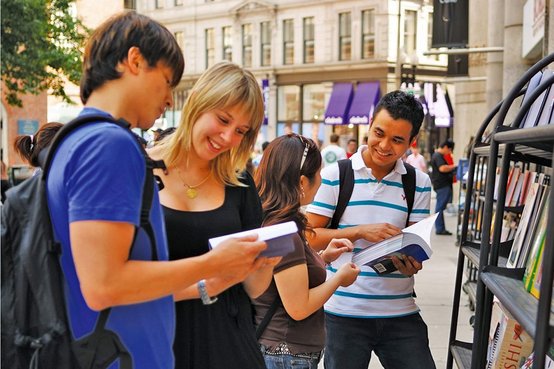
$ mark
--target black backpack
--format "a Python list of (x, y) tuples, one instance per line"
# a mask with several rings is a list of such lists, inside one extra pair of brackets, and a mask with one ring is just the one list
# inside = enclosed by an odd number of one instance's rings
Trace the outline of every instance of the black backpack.
[[(13, 369), (36, 368), (75, 369), (97, 369), (106, 368), (118, 358), (121, 369), (132, 369), (132, 359), (116, 333), (104, 328), (110, 313), (110, 308), (100, 313), (95, 329), (91, 334), (76, 341), (72, 337), (69, 327), (63, 291), (63, 275), (59, 261), (61, 246), (54, 237), (47, 201), (46, 180), (55, 150), (65, 136), (76, 128), (88, 123), (107, 121), (125, 128), (132, 135), (127, 122), (111, 120), (103, 115), (86, 115), (77, 118), (63, 126), (57, 134), (49, 149), (41, 152), (42, 174), (31, 177), (7, 192), (7, 198), (1, 209), (1, 346), (1, 367)], [(154, 188), (153, 168), (163, 167), (163, 162), (152, 161), (142, 148), (146, 161), (146, 176), (143, 191), (140, 227), (135, 228), (135, 237), (140, 228), (150, 237), (152, 260), (158, 260), (153, 230), (149, 222), (149, 216)]]
[[(354, 175), (352, 167), (352, 163), (350, 159), (343, 159), (338, 161), (339, 171), (339, 196), (334, 214), (328, 227), (326, 228), (336, 229), (351, 197), (354, 186)], [(407, 201), (408, 214), (406, 222), (406, 226), (408, 225), (411, 212), (412, 212), (415, 195), (416, 183), (416, 175), (415, 168), (409, 164), (404, 162), (407, 173), (402, 176), (402, 182)]]

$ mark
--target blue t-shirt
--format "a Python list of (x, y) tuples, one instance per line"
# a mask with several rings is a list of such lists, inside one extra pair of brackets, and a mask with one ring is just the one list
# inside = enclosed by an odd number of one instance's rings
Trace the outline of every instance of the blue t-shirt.
[[(130, 133), (115, 124), (100, 122), (85, 125), (76, 129), (61, 143), (54, 158), (47, 181), (48, 202), (56, 239), (62, 243), (61, 265), (65, 277), (64, 282), (66, 302), (72, 334), (77, 339), (92, 332), (96, 323), (99, 313), (90, 309), (86, 304), (80, 288), (70, 247), (69, 226), (71, 222), (90, 220), (124, 222), (138, 226), (140, 222), (140, 213), (145, 173), (145, 161), (137, 141)], [(172, 349), (175, 327), (174, 305), (172, 295), (149, 302), (113, 307), (106, 325), (107, 329), (116, 332), (132, 357), (134, 369), (173, 369), (174, 361)], [(156, 239), (159, 260), (168, 260), (168, 251), (162, 212), (156, 186), (150, 216)], [(132, 248), (131, 260), (151, 260), (151, 245), (144, 232), (140, 232)], [(86, 108), (80, 114), (108, 114), (96, 109)], [(115, 369), (120, 366), (117, 361), (109, 367)]]

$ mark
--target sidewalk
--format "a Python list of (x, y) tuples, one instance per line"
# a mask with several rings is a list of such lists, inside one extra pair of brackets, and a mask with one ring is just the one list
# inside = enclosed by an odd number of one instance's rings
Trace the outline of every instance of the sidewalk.
[[(418, 295), (417, 303), (421, 310), (421, 314), (428, 326), (429, 332), (430, 347), (436, 364), (437, 369), (445, 369), (448, 350), (448, 344), (456, 268), (458, 255), (458, 248), (455, 244), (456, 240), (455, 234), (457, 218), (448, 214), (445, 218), (446, 228), (452, 232), (453, 236), (436, 236), (433, 229), (431, 240), (431, 245), (434, 251), (432, 258), (424, 263), (423, 270), (418, 273), (415, 278), (415, 287)], [(467, 296), (462, 292), (458, 323), (457, 340), (472, 342), (473, 330), (468, 322), (473, 313), (469, 310)], [(383, 369), (377, 358), (373, 355), (369, 369)], [(323, 369), (323, 359), (318, 368)]]

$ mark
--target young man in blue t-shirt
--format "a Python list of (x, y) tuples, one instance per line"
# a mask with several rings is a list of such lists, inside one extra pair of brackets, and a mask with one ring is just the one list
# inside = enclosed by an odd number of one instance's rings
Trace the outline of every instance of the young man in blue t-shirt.
[[(156, 189), (152, 202), (150, 220), (154, 231), (159, 261), (152, 261), (150, 243), (142, 231), (135, 236), (135, 227), (139, 225), (142, 195), (146, 169), (144, 156), (135, 137), (124, 127), (100, 121), (76, 129), (65, 138), (56, 152), (47, 181), (48, 203), (56, 237), (62, 244), (61, 264), (64, 276), (64, 290), (71, 332), (76, 340), (92, 333), (101, 310), (112, 308), (105, 328), (114, 332), (132, 359), (133, 368), (156, 369), (173, 369), (174, 306), (172, 294), (208, 278), (225, 286), (237, 283), (266, 261), (256, 257), (267, 246), (251, 237), (233, 240), (200, 257), (169, 261), (162, 213)], [(91, 37), (85, 50), (80, 98), (85, 106), (81, 114), (96, 114), (125, 120), (131, 128), (149, 129), (165, 109), (173, 104), (172, 91), (181, 79), (184, 67), (182, 52), (172, 34), (158, 22), (134, 12), (127, 12), (115, 16), (100, 26)], [(213, 301), (201, 283), (198, 288), (209, 304)], [(116, 359), (108, 368), (118, 368), (120, 364)]]
[[(397, 234), (408, 223), (415, 223), (429, 216), (431, 185), (428, 175), (416, 169), (416, 185), (412, 210), (409, 215), (402, 177), (406, 170), (401, 158), (412, 142), (416, 140), (424, 116), (421, 104), (412, 96), (400, 91), (394, 91), (385, 95), (376, 107), (369, 130), (367, 146), (363, 144), (351, 158), (354, 175), (354, 185), (352, 195), (336, 229), (326, 229), (334, 214), (339, 193), (339, 169), (337, 163), (321, 170), (322, 184), (312, 203), (307, 208), (307, 219), (314, 232), (309, 234), (311, 247), (319, 249), (333, 238), (349, 238), (354, 244), (354, 252)], [(390, 274), (380, 275), (367, 266), (360, 266), (361, 272), (352, 286), (338, 288), (325, 305), (327, 334), (324, 360), (326, 369), (366, 369), (374, 352), (385, 369), (434, 369), (435, 365), (428, 344), (427, 327), (421, 317), (413, 296), (414, 280), (412, 276), (423, 267), (412, 256), (392, 259), (398, 271)], [(333, 276), (342, 264), (351, 261), (352, 254), (346, 253), (327, 268), (328, 278)]]

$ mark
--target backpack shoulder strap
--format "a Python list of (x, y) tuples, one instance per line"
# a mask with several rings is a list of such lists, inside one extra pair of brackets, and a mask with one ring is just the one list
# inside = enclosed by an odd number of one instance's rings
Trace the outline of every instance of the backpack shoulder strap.
[(416, 185), (416, 172), (415, 168), (411, 165), (404, 162), (404, 165), (407, 171), (407, 173), (401, 176), (402, 178), (402, 182), (406, 198), (407, 206), (408, 210), (408, 214), (406, 222), (406, 226), (408, 226), (411, 213), (412, 213), (415, 195)]
[(281, 300), (279, 295), (278, 293), (276, 297), (270, 306), (264, 317), (260, 323), (256, 328), (256, 339), (259, 340), (276, 311), (278, 306), (281, 304)]
[(354, 173), (352, 167), (352, 163), (350, 159), (342, 159), (337, 162), (339, 169), (339, 195), (335, 211), (332, 218), (331, 222), (328, 228), (337, 229), (340, 220), (344, 212), (351, 197), (353, 191), (354, 185)]

